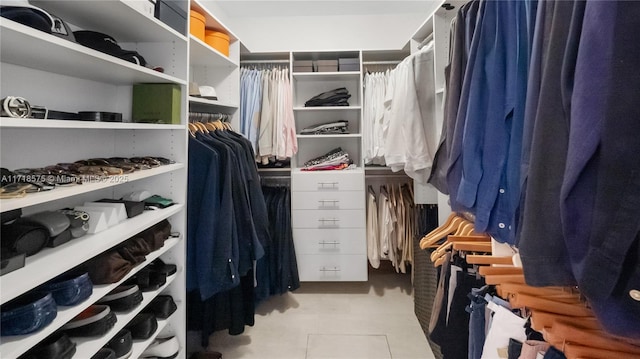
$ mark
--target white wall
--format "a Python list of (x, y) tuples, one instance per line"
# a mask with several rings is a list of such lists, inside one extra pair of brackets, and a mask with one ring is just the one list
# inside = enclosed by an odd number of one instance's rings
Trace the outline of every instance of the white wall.
[(274, 1), (221, 1), (201, 0), (200, 2), (219, 18), (241, 41), (252, 52), (326, 51), (335, 50), (387, 50), (403, 48), (417, 29), (439, 5), (441, 1), (398, 1), (395, 6), (393, 1), (382, 2), (372, 1), (299, 1), (292, 2)]
[(251, 52), (303, 51), (312, 50), (316, 51), (327, 50), (359, 50), (400, 49), (407, 43), (411, 35), (425, 18), (419, 14), (401, 14), (399, 15), (384, 15), (304, 16), (235, 18), (231, 24), (236, 34)]

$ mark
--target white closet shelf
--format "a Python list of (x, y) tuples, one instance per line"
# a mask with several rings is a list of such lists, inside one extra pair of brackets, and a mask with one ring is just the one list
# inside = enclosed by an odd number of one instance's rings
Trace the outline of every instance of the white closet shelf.
[(363, 134), (328, 134), (324, 135), (320, 134), (314, 135), (306, 135), (298, 134), (295, 136), (299, 139), (313, 139), (334, 138), (361, 138)]
[[(80, 337), (76, 338), (72, 337), (71, 340), (76, 342), (76, 352), (75, 356), (79, 358), (90, 358), (101, 348), (105, 345), (139, 313), (157, 296), (176, 279), (177, 273), (167, 278), (166, 284), (155, 291), (143, 293), (143, 300), (136, 308), (129, 312), (125, 313), (116, 313), (117, 321), (112, 329), (104, 335), (99, 337), (88, 337), (84, 338)], [(135, 356), (131, 356), (131, 358), (138, 358)]]
[(33, 0), (29, 3), (40, 7), (83, 29), (98, 31), (110, 35), (119, 42), (163, 42), (186, 41), (186, 37), (152, 16), (142, 13), (130, 5), (130, 1), (115, 0), (111, 1), (98, 1), (38, 0)]
[(193, 35), (190, 35), (190, 63), (192, 66), (221, 67), (238, 67), (238, 64), (231, 59)]
[(41, 128), (45, 129), (56, 128), (79, 129), (101, 129), (124, 130), (183, 130), (185, 125), (156, 124), (138, 123), (124, 123), (85, 121), (71, 120), (29, 119), (5, 117), (0, 117), (0, 128)]
[(295, 111), (340, 111), (361, 110), (362, 106), (323, 106), (311, 107), (297, 106), (292, 109)]
[[(153, 211), (148, 211), (101, 232), (74, 239), (58, 247), (52, 248), (46, 248), (32, 256), (26, 258), (26, 262), (24, 267), (3, 276), (0, 285), (3, 294), (2, 301), (4, 303), (53, 278), (118, 244), (159, 222), (183, 210), (184, 204), (176, 204), (165, 209)], [(153, 253), (164, 250), (166, 244), (162, 249)]]
[(295, 80), (300, 81), (340, 81), (355, 80), (359, 80), (361, 73), (358, 71), (346, 71), (342, 72), (293, 72), (292, 74)]
[(190, 104), (196, 104), (205, 105), (213, 107), (217, 107), (222, 108), (234, 110), (238, 109), (239, 106), (236, 104), (231, 104), (216, 100), (210, 100), (208, 99), (191, 96), (189, 96), (189, 100)]
[[(2, 337), (2, 343), (0, 346), (0, 356), (4, 358), (16, 358), (65, 324), (91, 305), (100, 299), (154, 260), (175, 246), (182, 239), (178, 238), (169, 238), (165, 243), (163, 247), (147, 255), (144, 264), (134, 267), (123, 279), (116, 283), (105, 285), (98, 285), (94, 286), (92, 295), (86, 300), (78, 305), (67, 307), (58, 307), (58, 312), (56, 317), (53, 322), (38, 332), (27, 335), (6, 337)], [(168, 278), (164, 287), (159, 290), (153, 292), (143, 293), (143, 303), (134, 310), (140, 311), (150, 301), (149, 297), (155, 297), (162, 289), (170, 284), (176, 278), (175, 274)], [(130, 317), (127, 321), (122, 315), (118, 315), (118, 324), (124, 325), (134, 317)], [(78, 355), (79, 358), (90, 358), (92, 354), (85, 356)], [(96, 347), (95, 352), (101, 347)], [(144, 300), (148, 300), (145, 305)]]
[(0, 51), (2, 55), (2, 61), (25, 67), (68, 76), (118, 85), (130, 85), (136, 83), (174, 83), (186, 85), (187, 81), (141, 66), (132, 63), (57, 37), (29, 27), (10, 20), (3, 19), (0, 23)]
[(301, 168), (296, 168), (292, 169), (292, 173), (293, 171), (296, 175), (299, 174), (310, 174), (329, 173), (338, 175), (343, 174), (364, 173), (364, 169), (361, 167), (359, 167), (355, 169), (338, 170), (318, 171), (304, 171), (303, 172)]
[(208, 29), (213, 29), (224, 32), (229, 35), (231, 44), (239, 39), (235, 34), (204, 7), (199, 1), (195, 0), (190, 1), (191, 6), (190, 8), (204, 15), (205, 17), (205, 27)]
[[(106, 179), (91, 183), (84, 183), (80, 185), (65, 186), (59, 187), (49, 191), (28, 194), (24, 197), (11, 199), (0, 199), (0, 212), (3, 212), (15, 209), (27, 207), (60, 199), (101, 189), (107, 188), (134, 181), (182, 169), (185, 166), (182, 162), (145, 170), (141, 170), (133, 173), (107, 177)], [(3, 275), (3, 285), (6, 277)], [(3, 291), (3, 298), (7, 292)]]
[(258, 172), (273, 173), (280, 173), (287, 172), (287, 173), (291, 171), (291, 168), (289, 167), (285, 167), (287, 168), (257, 168)]

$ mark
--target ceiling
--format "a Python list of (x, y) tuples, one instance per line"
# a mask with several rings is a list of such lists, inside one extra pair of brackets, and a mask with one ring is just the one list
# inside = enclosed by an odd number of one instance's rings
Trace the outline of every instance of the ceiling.
[(330, 1), (306, 0), (273, 1), (263, 0), (246, 0), (224, 1), (215, 1), (230, 18), (250, 17), (312, 16), (359, 15), (415, 14), (422, 13), (426, 18), (433, 7), (433, 0), (411, 1), (365, 0)]

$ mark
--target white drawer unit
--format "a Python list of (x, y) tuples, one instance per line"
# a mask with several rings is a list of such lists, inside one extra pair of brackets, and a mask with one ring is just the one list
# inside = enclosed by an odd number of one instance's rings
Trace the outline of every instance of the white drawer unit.
[(292, 211), (292, 228), (329, 229), (356, 228), (365, 228), (366, 223), (365, 212), (364, 208), (357, 210), (296, 210)]
[(332, 210), (355, 209), (365, 209), (365, 191), (342, 191), (338, 192), (320, 191), (314, 192), (294, 192), (291, 205), (293, 210)]
[(367, 266), (362, 264), (367, 261), (366, 254), (350, 255), (333, 255), (329, 254), (309, 255), (303, 254), (297, 256), (299, 275), (301, 281), (367, 281)]
[(337, 191), (365, 191), (364, 172), (357, 170), (345, 170), (343, 171), (328, 171), (320, 173), (313, 173), (298, 171), (292, 171), (292, 191), (296, 192), (301, 191), (326, 191), (330, 192)]
[(310, 254), (331, 254), (335, 255), (350, 254), (366, 254), (366, 244), (364, 240), (366, 233), (365, 228), (350, 228), (348, 229), (325, 229), (321, 230), (313, 229), (293, 229), (293, 234), (296, 253), (301, 255)]

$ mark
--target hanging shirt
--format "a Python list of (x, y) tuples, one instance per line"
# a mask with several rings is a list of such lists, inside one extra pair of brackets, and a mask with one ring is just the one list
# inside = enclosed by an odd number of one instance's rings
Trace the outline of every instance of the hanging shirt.
[[(411, 57), (399, 64), (395, 70), (395, 82), (392, 96), (387, 93), (386, 107), (390, 107), (390, 117), (385, 146), (385, 162), (396, 172), (404, 169), (408, 176), (422, 183), (427, 182), (428, 169), (431, 164), (429, 152), (416, 92), (414, 69)], [(433, 51), (432, 44), (420, 51)]]
[(376, 201), (376, 194), (370, 186), (367, 193), (367, 219), (366, 217), (367, 225), (366, 229), (367, 241), (367, 253), (369, 262), (373, 268), (379, 268), (380, 264), (380, 242), (378, 236), (379, 231), (378, 220), (378, 207)]

